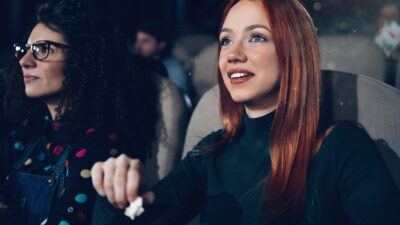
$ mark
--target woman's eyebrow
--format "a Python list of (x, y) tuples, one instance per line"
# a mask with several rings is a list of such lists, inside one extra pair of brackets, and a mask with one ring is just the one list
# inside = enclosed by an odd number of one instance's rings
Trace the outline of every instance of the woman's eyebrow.
[[(253, 30), (257, 28), (261, 28), (266, 30), (271, 33), (271, 31), (267, 26), (260, 24), (255, 24), (247, 26), (246, 26), (244, 30), (247, 31)], [(229, 33), (233, 33), (233, 30), (230, 28), (222, 28), (220, 33), (225, 32)]]
[(233, 33), (233, 30), (229, 28), (222, 28), (220, 32), (220, 33), (224, 32)]
[(267, 26), (260, 24), (252, 24), (254, 25), (250, 25), (244, 28), (246, 29), (244, 30), (248, 31), (258, 28), (266, 29), (267, 31), (271, 33), (271, 31)]

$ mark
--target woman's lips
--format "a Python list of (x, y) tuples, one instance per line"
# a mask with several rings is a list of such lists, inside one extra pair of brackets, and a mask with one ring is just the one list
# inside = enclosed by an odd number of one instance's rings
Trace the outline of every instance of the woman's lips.
[(253, 77), (254, 75), (253, 73), (246, 71), (247, 72), (240, 71), (242, 72), (237, 72), (229, 73), (229, 75), (228, 75), (230, 79), (231, 84), (239, 84), (245, 82)]
[(231, 84), (238, 84), (243, 83), (247, 81), (253, 77), (251, 76), (246, 77), (234, 78), (230, 80)]
[(39, 79), (39, 77), (30, 75), (24, 75), (24, 81), (25, 83), (29, 83), (38, 79)]

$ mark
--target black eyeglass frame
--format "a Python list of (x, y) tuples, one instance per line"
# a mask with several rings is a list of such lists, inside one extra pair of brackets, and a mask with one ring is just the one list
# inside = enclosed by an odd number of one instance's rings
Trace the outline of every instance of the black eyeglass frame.
[[(71, 47), (67, 45), (62, 43), (61, 43), (48, 40), (40, 40), (40, 41), (30, 44), (26, 43), (26, 44), (21, 46), (21, 45), (17, 43), (13, 44), (13, 45), (15, 52), (14, 56), (19, 60), (26, 54), (27, 50), (30, 50), (33, 56), (36, 60), (43, 61), (47, 59), (49, 55), (50, 50), (50, 46), (52, 45), (57, 48), (64, 49), (68, 49)], [(44, 44), (48, 46), (46, 46), (47, 51), (44, 57), (38, 57), (37, 54), (38, 50), (37, 46), (42, 45)]]

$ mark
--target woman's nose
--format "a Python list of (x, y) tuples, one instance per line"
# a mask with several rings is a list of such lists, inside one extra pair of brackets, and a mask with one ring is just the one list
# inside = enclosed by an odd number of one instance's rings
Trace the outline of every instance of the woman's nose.
[(31, 51), (28, 50), (24, 56), (23, 54), (23, 56), (19, 61), (20, 66), (24, 68), (30, 68), (35, 66), (36, 64), (36, 62), (33, 56)]
[(247, 56), (246, 55), (243, 47), (241, 43), (237, 43), (232, 46), (230, 51), (228, 54), (228, 62), (231, 63), (235, 63), (244, 62), (247, 60)]

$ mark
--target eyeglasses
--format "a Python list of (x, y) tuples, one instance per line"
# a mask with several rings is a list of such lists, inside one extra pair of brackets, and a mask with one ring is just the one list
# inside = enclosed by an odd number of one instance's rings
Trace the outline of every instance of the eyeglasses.
[(15, 57), (19, 60), (25, 55), (28, 50), (30, 50), (33, 56), (36, 60), (42, 61), (46, 59), (48, 57), (51, 50), (51, 46), (53, 46), (62, 49), (71, 48), (67, 45), (47, 40), (42, 40), (44, 41), (39, 41), (35, 43), (22, 45), (16, 44), (13, 45), (15, 52)]

